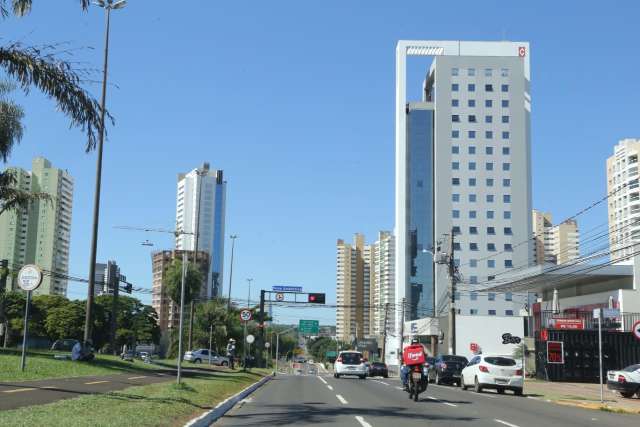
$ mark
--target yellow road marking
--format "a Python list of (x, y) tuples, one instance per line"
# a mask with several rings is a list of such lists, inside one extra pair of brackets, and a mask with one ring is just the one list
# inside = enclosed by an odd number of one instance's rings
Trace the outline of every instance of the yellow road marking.
[(2, 392), (7, 393), (13, 393), (22, 392), (34, 390), (37, 388), (18, 388), (20, 389), (6, 390)]
[(110, 381), (102, 380), (104, 381), (100, 381), (88, 382), (84, 384), (86, 385), (90, 385), (103, 383), (107, 383)]
[(136, 377), (132, 377), (126, 378), (129, 380), (139, 379), (146, 378), (146, 376), (134, 376)]

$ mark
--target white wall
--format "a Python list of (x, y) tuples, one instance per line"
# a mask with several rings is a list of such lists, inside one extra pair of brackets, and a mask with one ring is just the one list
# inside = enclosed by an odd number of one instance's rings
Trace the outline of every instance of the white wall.
[(524, 321), (522, 317), (516, 316), (480, 316), (476, 315), (472, 316), (458, 315), (456, 318), (456, 329), (457, 333), (456, 342), (456, 354), (466, 356), (469, 360), (473, 355), (470, 349), (470, 343), (478, 343), (483, 354), (491, 354), (512, 355), (516, 345), (511, 344), (503, 345), (501, 336), (505, 333), (510, 333), (521, 338), (524, 336)]

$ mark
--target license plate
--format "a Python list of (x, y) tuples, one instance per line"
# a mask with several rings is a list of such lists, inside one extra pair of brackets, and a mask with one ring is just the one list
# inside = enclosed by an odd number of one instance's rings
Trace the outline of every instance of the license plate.
[(352, 366), (348, 366), (347, 369), (349, 370), (353, 370), (356, 368)]
[(412, 374), (412, 378), (415, 380), (421, 380), (422, 376), (422, 374), (417, 372), (413, 372)]
[(508, 380), (506, 379), (502, 379), (496, 378), (495, 380), (496, 384), (504, 384), (508, 383)]

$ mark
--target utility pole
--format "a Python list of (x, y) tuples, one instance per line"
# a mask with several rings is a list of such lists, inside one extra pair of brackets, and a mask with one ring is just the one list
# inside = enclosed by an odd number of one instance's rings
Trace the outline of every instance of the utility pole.
[(406, 298), (403, 298), (402, 301), (401, 314), (400, 335), (400, 347), (398, 351), (398, 358), (401, 365), (402, 363), (402, 355), (404, 339), (404, 326), (405, 312)]
[(238, 235), (230, 235), (230, 239), (232, 240), (232, 245), (231, 254), (230, 265), (229, 286), (228, 298), (227, 311), (230, 312), (231, 310), (231, 295), (232, 281), (233, 271), (234, 251), (235, 241), (238, 237)]
[(448, 330), (449, 352), (450, 355), (456, 354), (456, 331), (455, 333), (456, 322), (455, 315), (456, 317), (455, 301), (456, 283), (454, 249), (454, 231), (452, 227), (450, 238), (449, 268), (450, 283), (449, 285), (450, 299), (450, 306), (448, 324)]
[(389, 305), (388, 301), (385, 305), (384, 325), (383, 332), (382, 354), (382, 362), (385, 363), (386, 351), (387, 328), (388, 315)]
[[(198, 251), (199, 229), (201, 197), (203, 182), (203, 178), (207, 173), (209, 171), (206, 163), (202, 171), (196, 168), (196, 184), (198, 188), (198, 193), (196, 211), (194, 245), (193, 262), (195, 267), (198, 268)], [(192, 346), (194, 315), (194, 300), (192, 299), (190, 303), (190, 317), (188, 339), (188, 350), (192, 350)], [(211, 270), (210, 261), (207, 264), (209, 270)], [(208, 287), (208, 275), (205, 281)], [(200, 289), (200, 294), (202, 294), (202, 289)]]
[(263, 350), (265, 339), (264, 313), (265, 297), (265, 290), (261, 290), (260, 293), (259, 317), (260, 339), (258, 343), (258, 347), (260, 350), (259, 355), (260, 353), (260, 366), (262, 366), (263, 352), (265, 351)]
[(181, 384), (181, 374), (182, 370), (181, 367), (183, 355), (183, 327), (184, 307), (185, 287), (186, 273), (187, 269), (186, 266), (187, 262), (186, 251), (183, 251), (182, 257), (181, 292), (180, 306), (179, 327), (178, 357), (177, 360), (177, 384)]

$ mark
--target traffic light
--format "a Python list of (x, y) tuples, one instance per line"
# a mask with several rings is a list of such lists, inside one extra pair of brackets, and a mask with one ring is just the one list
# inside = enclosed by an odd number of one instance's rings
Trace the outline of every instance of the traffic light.
[(308, 296), (308, 303), (321, 304), (325, 304), (325, 294), (323, 293), (309, 293)]

